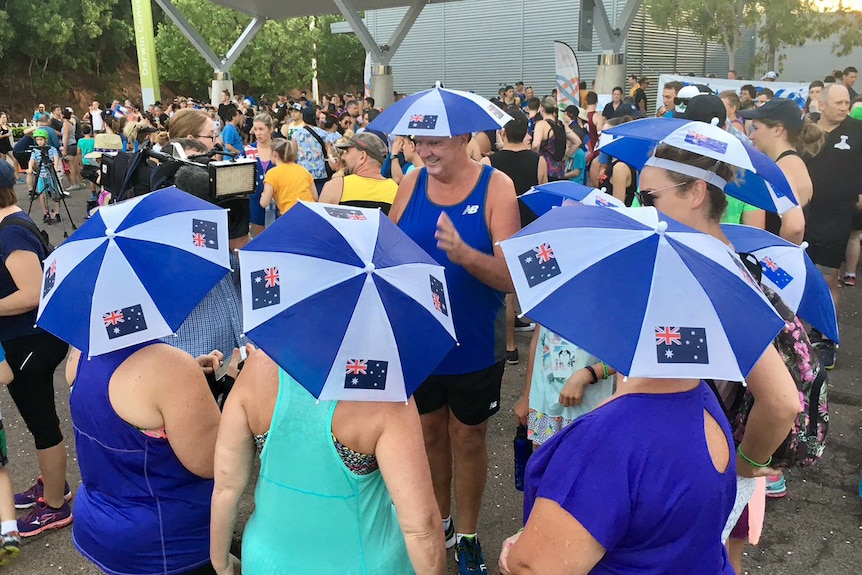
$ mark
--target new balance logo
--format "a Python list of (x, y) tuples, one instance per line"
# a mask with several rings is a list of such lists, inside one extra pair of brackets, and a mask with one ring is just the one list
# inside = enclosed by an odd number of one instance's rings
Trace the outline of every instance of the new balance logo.
[(462, 215), (472, 215), (477, 214), (479, 209), (479, 205), (467, 205), (462, 213)]

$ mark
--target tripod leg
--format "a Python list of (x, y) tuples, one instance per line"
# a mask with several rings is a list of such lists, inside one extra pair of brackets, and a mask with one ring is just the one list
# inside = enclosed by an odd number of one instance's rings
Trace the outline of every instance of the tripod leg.
[[(76, 230), (77, 228), (72, 218), (67, 204), (64, 197), (63, 199), (61, 196), (61, 201), (64, 207), (68, 217), (68, 219), (70, 223), (73, 230)], [(65, 223), (64, 225), (64, 233), (65, 231)], [(59, 208), (58, 211), (59, 213)]]

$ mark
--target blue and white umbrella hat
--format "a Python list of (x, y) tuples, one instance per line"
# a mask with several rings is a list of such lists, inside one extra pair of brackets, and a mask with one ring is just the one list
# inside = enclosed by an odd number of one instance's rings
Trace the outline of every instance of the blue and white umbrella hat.
[(513, 119), (490, 101), (473, 93), (442, 88), (438, 81), (436, 87), (412, 95), (384, 109), (382, 113), (369, 124), (367, 129), (395, 135), (429, 136), (446, 137), (481, 131), (500, 129)]
[(533, 186), (518, 198), (538, 216), (545, 214), (553, 208), (561, 206), (567, 200), (582, 202), (595, 188), (567, 180), (561, 180)]
[(724, 233), (738, 251), (752, 254), (759, 260), (762, 270), (762, 283), (776, 292), (793, 312), (819, 330), (831, 340), (835, 342), (839, 341), (838, 323), (835, 309), (828, 284), (806, 252), (807, 243), (796, 245), (767, 231), (749, 226), (736, 224), (721, 224)]
[(323, 400), (406, 401), (456, 343), (444, 269), (378, 210), (301, 202), (240, 251), (244, 328), (247, 336), (316, 397)]
[(605, 208), (574, 204), (554, 209), (501, 244), (524, 314), (557, 333), (629, 376), (665, 378), (710, 378), (740, 381), (747, 375), (784, 324), (737, 257), (723, 242), (676, 222), (653, 208)]
[(95, 214), (45, 260), (42, 289), (36, 324), (91, 356), (95, 356), (173, 334), (202, 299), (230, 270), (226, 210), (172, 187), (99, 209)]
[(744, 143), (728, 132), (716, 126), (702, 122), (672, 118), (647, 118), (633, 121), (606, 129), (602, 133), (612, 135), (614, 140), (602, 145), (601, 150), (639, 170), (648, 165), (679, 171), (680, 165), (672, 166), (666, 160), (653, 157), (655, 148), (660, 144), (665, 144), (711, 158), (737, 168), (736, 179), (728, 183), (713, 173), (708, 173), (690, 166), (688, 175), (709, 181), (724, 189), (727, 194), (742, 201), (771, 212), (782, 214), (798, 205), (788, 181), (775, 162), (754, 147)]

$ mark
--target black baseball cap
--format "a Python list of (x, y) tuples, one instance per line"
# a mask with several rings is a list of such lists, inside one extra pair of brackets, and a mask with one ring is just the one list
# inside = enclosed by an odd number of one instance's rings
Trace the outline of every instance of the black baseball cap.
[(785, 98), (775, 97), (758, 107), (748, 110), (740, 111), (738, 115), (746, 119), (766, 119), (776, 121), (784, 125), (786, 129), (796, 132), (801, 131), (804, 124), (801, 108), (792, 100)]
[(717, 96), (709, 94), (701, 94), (693, 98), (689, 101), (684, 114), (686, 119), (711, 123), (714, 118), (718, 118), (718, 127), (724, 127), (727, 117), (726, 109), (722, 100)]

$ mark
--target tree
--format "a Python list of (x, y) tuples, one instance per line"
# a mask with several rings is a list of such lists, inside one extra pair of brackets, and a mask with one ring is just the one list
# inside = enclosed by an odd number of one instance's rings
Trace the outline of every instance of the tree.
[[(330, 23), (341, 19), (333, 16), (319, 17), (314, 30), (309, 29), (310, 17), (267, 22), (245, 49), (231, 71), (236, 92), (273, 94), (292, 88), (309, 86), (312, 75), (311, 61), (316, 47), (320, 82), (335, 88), (361, 84), (364, 49), (353, 35), (331, 34)], [(159, 60), (160, 74), (163, 80), (175, 83), (180, 90), (191, 95), (205, 96), (213, 73), (212, 69), (172, 22), (167, 20), (157, 26), (156, 47)], [(223, 56), (250, 21), (250, 17), (228, 9), (217, 7), (205, 0), (174, 0), (174, 4), (217, 55)]]
[(758, 35), (760, 42), (757, 58), (758, 62), (763, 63), (766, 70), (781, 70), (783, 57), (777, 58), (778, 51), (787, 46), (800, 46), (809, 40), (823, 39), (832, 33), (826, 25), (825, 15), (815, 4), (814, 0), (758, 0), (757, 9), (761, 17)]
[(702, 35), (704, 41), (711, 39), (721, 43), (729, 56), (729, 69), (736, 69), (736, 53), (741, 46), (743, 29), (754, 24), (757, 16), (754, 8), (756, 0), (652, 0), (648, 7), (650, 19), (660, 28), (665, 30), (680, 27), (686, 28)]

